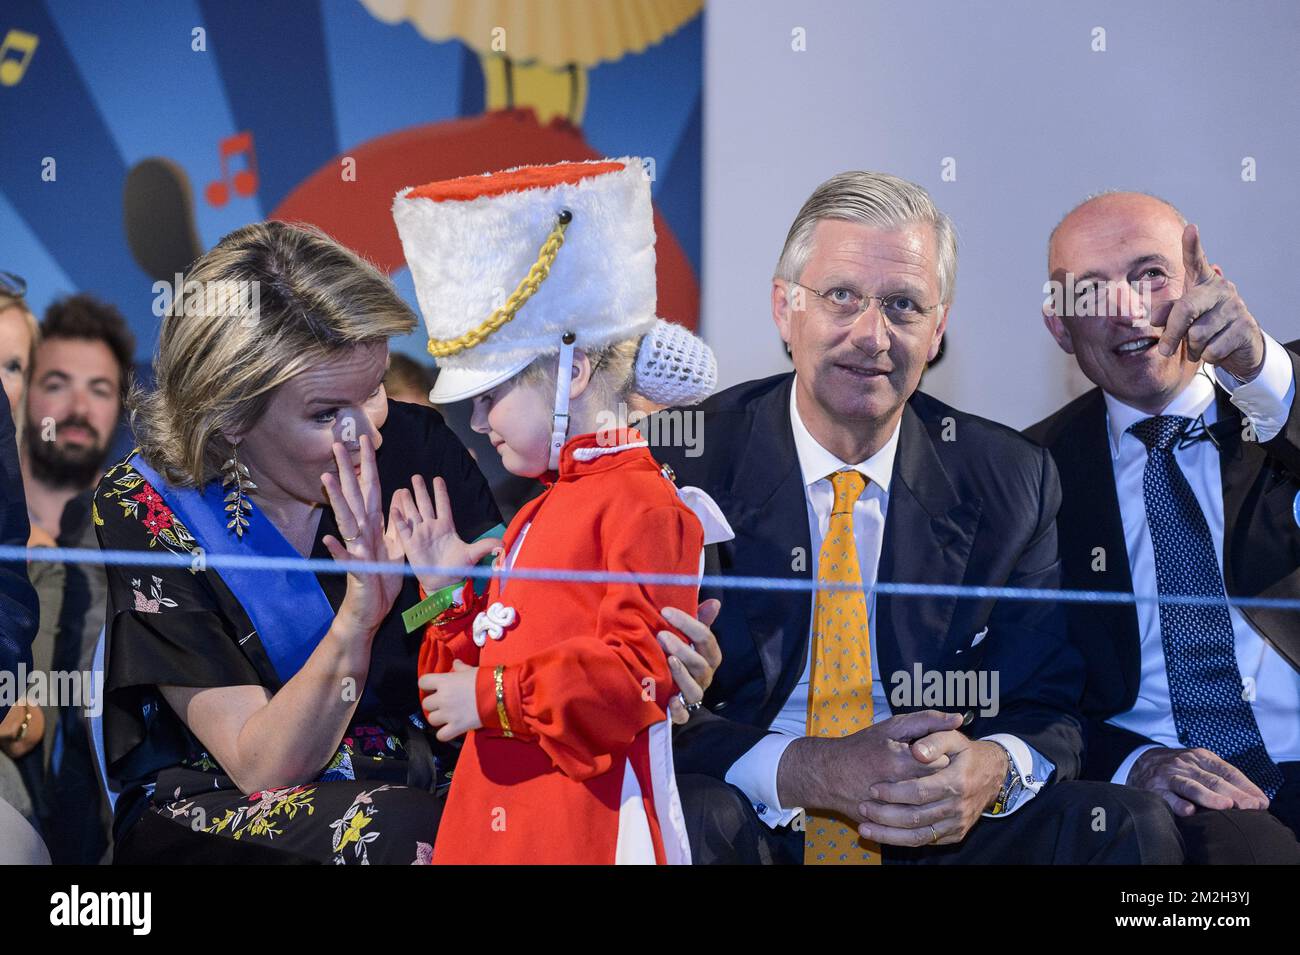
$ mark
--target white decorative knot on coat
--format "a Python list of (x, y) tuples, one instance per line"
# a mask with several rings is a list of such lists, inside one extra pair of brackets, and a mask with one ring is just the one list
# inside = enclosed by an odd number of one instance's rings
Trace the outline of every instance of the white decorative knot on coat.
[(479, 613), (475, 619), (473, 626), (473, 642), (480, 648), (484, 646), (489, 636), (494, 640), (501, 640), (505, 629), (514, 625), (519, 617), (516, 610), (499, 602), (493, 602), (487, 610)]

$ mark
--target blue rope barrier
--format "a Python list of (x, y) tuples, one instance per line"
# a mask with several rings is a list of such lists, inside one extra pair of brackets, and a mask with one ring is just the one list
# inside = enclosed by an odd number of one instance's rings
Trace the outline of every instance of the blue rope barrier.
[[(337, 562), (332, 559), (207, 554), (199, 549), (187, 555), (169, 552), (103, 551), (91, 548), (31, 548), (0, 545), (0, 563), (39, 561), (141, 567), (181, 567), (198, 571), (228, 568), (295, 570), (337, 574), (354, 573), (412, 574), (425, 573), (458, 578), (488, 578), (499, 572), (503, 579), (540, 580), (583, 583), (648, 584), (742, 590), (805, 592), (861, 589), (850, 584), (820, 583), (814, 579), (743, 576), (666, 574), (536, 568), (524, 568), (500, 572), (481, 566), (395, 565), (372, 561)], [(1219, 606), (1220, 599), (1198, 595), (1140, 595), (1129, 592), (877, 582), (872, 589), (877, 594), (922, 597), (945, 597), (1095, 604), (1141, 604), (1156, 603)], [(1300, 599), (1229, 597), (1227, 602), (1236, 607), (1300, 611)]]

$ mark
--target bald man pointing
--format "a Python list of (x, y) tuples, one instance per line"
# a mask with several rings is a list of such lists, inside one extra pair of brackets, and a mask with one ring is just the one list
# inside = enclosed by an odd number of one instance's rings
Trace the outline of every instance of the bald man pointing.
[(1064, 587), (1133, 593), (1135, 604), (1070, 605), (1070, 636), (1087, 661), (1085, 778), (1107, 780), (1160, 793), (1177, 819), (1189, 862), (1299, 862), (1300, 821), (1300, 612), (1236, 606), (1238, 597), (1300, 598), (1300, 415), (1296, 410), (1297, 342), (1285, 347), (1263, 332), (1234, 284), (1206, 256), (1199, 231), (1166, 201), (1138, 193), (1109, 193), (1087, 200), (1064, 217), (1049, 240), (1050, 295), (1042, 310), (1047, 330), (1097, 387), (1025, 432), (1053, 453), (1064, 496), (1058, 519)]

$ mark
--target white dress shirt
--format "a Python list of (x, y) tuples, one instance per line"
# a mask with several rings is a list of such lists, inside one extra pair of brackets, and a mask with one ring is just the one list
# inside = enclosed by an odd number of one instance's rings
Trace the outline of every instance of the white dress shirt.
[[(1300, 674), (1253, 628), (1238, 609), (1228, 607), (1235, 644), (1235, 656), (1243, 679), (1253, 679), (1256, 695), (1252, 708), (1269, 755), (1277, 762), (1300, 760)], [(1283, 428), (1294, 399), (1295, 385), (1288, 353), (1278, 342), (1265, 335), (1266, 356), (1263, 369), (1254, 381), (1243, 385), (1226, 372), (1206, 366), (1161, 413), (1196, 418), (1203, 414), (1206, 426), (1217, 422), (1214, 378), (1230, 393), (1232, 403), (1250, 418), (1259, 441), (1268, 441)], [(1110, 451), (1134, 593), (1149, 596), (1157, 593), (1155, 559), (1145, 507), (1142, 479), (1148, 450), (1127, 428), (1151, 415), (1125, 405), (1106, 393)], [(1134, 708), (1107, 721), (1111, 724), (1135, 732), (1162, 746), (1181, 748), (1172, 712), (1157, 603), (1145, 602), (1136, 605), (1140, 644), (1140, 683)], [(1219, 452), (1210, 441), (1200, 441), (1172, 452), (1205, 516), (1223, 571), (1224, 509)], [(1120, 765), (1112, 781), (1125, 783), (1136, 759), (1152, 745), (1139, 746)]]
[[(882, 547), (889, 494), (899, 439), (899, 427), (873, 456), (854, 465), (842, 461), (816, 441), (804, 424), (796, 407), (797, 378), (791, 390), (790, 414), (793, 437), (804, 486), (811, 541), (809, 560), (815, 580), (820, 546), (829, 524), (835, 494), (828, 476), (839, 470), (857, 470), (867, 479), (867, 487), (854, 505), (852, 516), (855, 542), (862, 579), (867, 591), (868, 627), (874, 635), (876, 624), (875, 584)], [(769, 728), (773, 731), (734, 762), (724, 778), (747, 795), (760, 818), (772, 828), (790, 823), (801, 809), (781, 806), (777, 791), (777, 771), (781, 756), (794, 740), (806, 735), (807, 706), (811, 672), (811, 635), (813, 622), (810, 618), (809, 652), (801, 677)], [(986, 738), (1007, 748), (1022, 778), (1033, 777), (1006, 810), (1012, 812), (1037, 792), (1056, 767), (1020, 739), (1008, 734), (996, 734)], [(873, 723), (890, 717), (891, 713), (877, 655), (877, 641), (871, 640)]]

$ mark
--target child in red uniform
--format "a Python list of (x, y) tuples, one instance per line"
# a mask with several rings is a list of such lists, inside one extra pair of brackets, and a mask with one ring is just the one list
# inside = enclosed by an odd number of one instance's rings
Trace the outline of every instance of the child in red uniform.
[[(694, 614), (704, 543), (731, 536), (719, 511), (698, 489), (677, 489), (636, 431), (617, 425), (633, 391), (660, 405), (697, 402), (711, 390), (716, 375), (711, 352), (688, 332), (655, 319), (654, 234), (648, 182), (637, 159), (528, 168), (434, 184), (399, 193), (393, 210), (441, 372), (431, 397), (437, 404), (474, 397), (473, 428), (490, 436), (508, 471), (542, 480), (547, 490), (518, 512), (502, 540), (499, 571), (479, 598), (470, 582), (420, 576), (429, 623), (420, 656), (422, 703), (441, 740), (467, 734), (435, 843), (435, 863), (689, 863), (690, 855), (673, 770), (668, 706), (676, 687), (656, 634), (663, 626), (659, 608), (672, 605)], [(398, 498), (399, 534), (413, 566), (455, 566), (469, 564), (482, 549), (458, 539), (441, 484), (435, 481), (433, 501), (417, 481), (414, 496)], [(677, 577), (672, 583), (600, 582), (521, 578), (510, 571), (555, 569)]]

